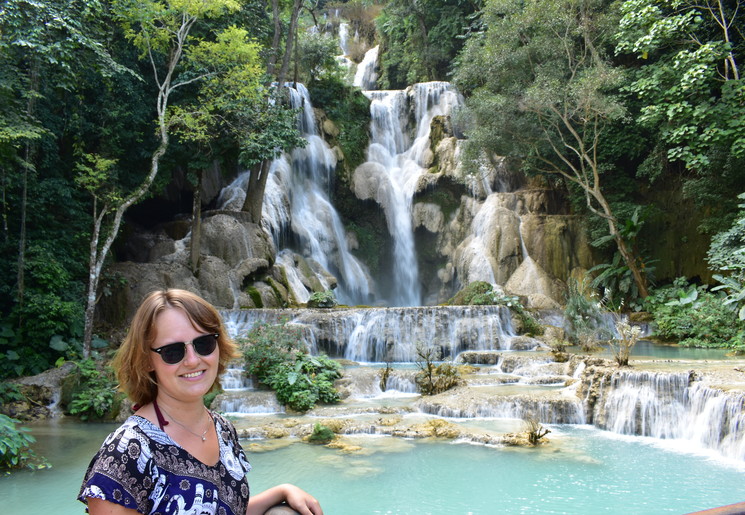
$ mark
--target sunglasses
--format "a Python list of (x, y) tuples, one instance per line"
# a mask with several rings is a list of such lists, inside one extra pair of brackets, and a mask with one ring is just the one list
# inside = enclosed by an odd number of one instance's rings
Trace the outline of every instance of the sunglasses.
[(207, 356), (213, 353), (217, 345), (218, 333), (200, 336), (195, 338), (190, 342), (176, 342), (162, 346), (158, 348), (151, 348), (150, 350), (159, 354), (166, 364), (176, 364), (180, 362), (184, 359), (186, 352), (186, 345), (191, 344), (195, 352), (202, 356)]

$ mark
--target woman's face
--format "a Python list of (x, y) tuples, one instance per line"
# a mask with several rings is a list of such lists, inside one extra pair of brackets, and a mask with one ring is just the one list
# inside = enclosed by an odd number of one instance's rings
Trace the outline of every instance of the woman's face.
[[(219, 346), (208, 356), (202, 356), (194, 350), (193, 345), (186, 344), (184, 358), (176, 364), (166, 364), (158, 353), (151, 351), (151, 364), (158, 386), (158, 398), (167, 397), (180, 402), (189, 402), (202, 401), (202, 397), (209, 391), (216, 380), (219, 360)], [(186, 314), (182, 310), (174, 308), (167, 308), (155, 318), (155, 340), (150, 347), (154, 349), (176, 342), (191, 342), (194, 338), (207, 334), (209, 331), (194, 328)]]

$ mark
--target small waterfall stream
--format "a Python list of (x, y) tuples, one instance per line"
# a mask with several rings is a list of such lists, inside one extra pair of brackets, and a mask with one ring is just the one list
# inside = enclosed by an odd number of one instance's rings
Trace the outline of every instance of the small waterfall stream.
[(595, 426), (621, 434), (687, 441), (701, 448), (712, 449), (730, 458), (745, 460), (745, 392), (730, 392), (708, 386), (688, 372), (670, 373), (639, 371), (617, 371), (608, 380), (604, 378), (599, 386), (600, 395), (591, 408), (591, 415)]

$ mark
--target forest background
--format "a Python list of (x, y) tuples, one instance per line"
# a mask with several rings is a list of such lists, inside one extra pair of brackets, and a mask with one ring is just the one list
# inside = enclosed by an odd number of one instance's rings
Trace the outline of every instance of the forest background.
[[(577, 214), (586, 213), (592, 241), (606, 261), (594, 270), (592, 288), (571, 288), (567, 306), (592, 305), (589, 294), (598, 291), (608, 309), (652, 312), (668, 338), (699, 346), (745, 348), (745, 211), (739, 207), (745, 187), (745, 87), (738, 68), (745, 52), (743, 8), (739, 1), (647, 0), (406, 0), (345, 2), (206, 0), (83, 1), (5, 0), (0, 8), (0, 207), (2, 221), (0, 295), (0, 373), (4, 378), (39, 373), (66, 359), (78, 359), (109, 346), (105, 334), (95, 334), (94, 306), (117, 278), (106, 274), (106, 263), (115, 257), (117, 240), (141, 202), (157, 196), (175, 179), (191, 190), (197, 220), (202, 172), (216, 166), (229, 176), (246, 167), (256, 171), (248, 194), (260, 202), (267, 163), (280, 152), (300, 144), (292, 111), (275, 85), (295, 79), (308, 85), (316, 105), (340, 116), (359, 108), (359, 91), (349, 86), (335, 58), (340, 50), (332, 28), (334, 16), (342, 16), (368, 45), (380, 44), (378, 89), (403, 88), (418, 81), (451, 80), (467, 98), (455, 121), (466, 140), (466, 157), (474, 167), (484, 155), (506, 156), (521, 170), (566, 190)], [(678, 216), (692, 216), (709, 242), (707, 274), (660, 285), (653, 276), (656, 256), (647, 254), (644, 221), (660, 209), (653, 196), (661, 184), (670, 185), (695, 208)], [(365, 147), (366, 129), (341, 131), (350, 157)]]

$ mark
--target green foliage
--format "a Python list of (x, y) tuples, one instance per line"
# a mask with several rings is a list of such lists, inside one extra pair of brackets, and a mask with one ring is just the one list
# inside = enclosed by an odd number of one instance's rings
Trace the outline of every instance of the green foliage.
[[(718, 234), (713, 238), (708, 254), (709, 267), (721, 273), (714, 274), (714, 279), (722, 283), (712, 291), (723, 290), (726, 294), (725, 305), (731, 305), (737, 309), (739, 320), (745, 320), (745, 204), (739, 204), (740, 209), (737, 219), (729, 229)], [(738, 199), (745, 200), (745, 194), (739, 194)]]
[(339, 46), (337, 41), (330, 34), (313, 31), (304, 32), (299, 34), (298, 51), (298, 63), (300, 74), (299, 81), (308, 85), (318, 80), (325, 75), (341, 75), (341, 71), (335, 57), (339, 51)]
[(117, 403), (116, 384), (112, 370), (107, 367), (101, 369), (92, 358), (78, 362), (80, 381), (68, 408), (71, 414), (79, 416), (81, 420), (102, 419), (111, 414)]
[(315, 107), (323, 109), (330, 120), (332, 120), (339, 130), (339, 134), (336, 139), (345, 157), (343, 164), (349, 175), (360, 164), (365, 161), (365, 151), (369, 143), (370, 101), (361, 91), (346, 84), (342, 78), (337, 75), (327, 74), (310, 84), (308, 88)]
[(0, 382), (0, 406), (8, 403), (20, 401), (25, 398), (20, 389), (19, 384), (4, 382)]
[(237, 339), (243, 354), (245, 374), (256, 376), (260, 381), (265, 383), (274, 367), (284, 362), (292, 360), (296, 351), (303, 349), (300, 330), (295, 327), (286, 325), (288, 321), (284, 320), (279, 324), (271, 324), (264, 322), (258, 322), (244, 335)]
[(745, 322), (739, 319), (731, 305), (725, 305), (721, 295), (708, 291), (705, 286), (690, 285), (685, 278), (676, 278), (672, 285), (656, 289), (652, 293), (646, 300), (645, 307), (653, 316), (656, 327), (654, 335), (662, 339), (676, 342), (683, 346), (731, 348), (735, 350), (745, 350)]
[(331, 429), (326, 426), (319, 423), (315, 423), (314, 428), (312, 434), (308, 438), (309, 443), (325, 445), (330, 442), (335, 438), (335, 434)]
[(564, 314), (569, 323), (568, 338), (574, 343), (578, 343), (584, 351), (591, 351), (596, 349), (600, 340), (609, 339), (610, 333), (604, 326), (604, 321), (602, 303), (597, 297), (596, 293), (589, 286), (586, 279), (578, 280), (571, 278), (567, 282), (567, 299)]
[(247, 374), (256, 376), (259, 381), (275, 390), (278, 401), (294, 410), (303, 412), (313, 408), (317, 402), (334, 403), (339, 402), (339, 396), (333, 385), (334, 380), (341, 377), (341, 368), (338, 363), (324, 356), (310, 356), (304, 349), (298, 330), (287, 326), (286, 322), (274, 325), (259, 322), (245, 336), (239, 339), (245, 364), (244, 368)]
[(306, 305), (310, 308), (328, 308), (335, 307), (338, 303), (334, 294), (333, 290), (328, 290), (321, 292), (314, 292), (310, 297)]
[(711, 150), (720, 146), (736, 157), (745, 155), (745, 112), (742, 108), (743, 85), (738, 73), (735, 53), (744, 42), (742, 32), (731, 29), (741, 23), (741, 15), (736, 5), (724, 2), (704, 5), (686, 0), (672, 3), (654, 0), (627, 0), (621, 6), (622, 17), (619, 27), (617, 53), (636, 55), (641, 64), (634, 81), (629, 84), (629, 90), (646, 102), (640, 113), (640, 122), (650, 127), (659, 128), (661, 137), (669, 146), (667, 154), (670, 161), (681, 160), (689, 170), (699, 170), (711, 165)]
[(467, 31), (473, 20), (472, 15), (478, 12), (481, 2), (463, 2), (456, 0), (426, 0), (415, 2), (403, 0), (392, 0), (386, 6), (376, 22), (382, 45), (380, 81), (384, 89), (402, 89), (413, 83), (435, 80), (445, 80), (453, 59), (464, 43), (462, 37)]
[(293, 361), (285, 361), (274, 366), (270, 371), (268, 377), (264, 382), (275, 390), (278, 401), (284, 405), (298, 412), (304, 412), (313, 408), (318, 402), (325, 403), (337, 403), (340, 399), (338, 392), (334, 389), (334, 380), (341, 377), (341, 366), (336, 362), (324, 356), (311, 356), (304, 352), (299, 351), (295, 353)]
[[(615, 311), (619, 310), (625, 305), (636, 312), (642, 309), (639, 287), (628, 264), (623, 258), (620, 251), (616, 250), (610, 263), (602, 263), (592, 268), (589, 273), (601, 272), (592, 280), (591, 287), (595, 289), (601, 289), (605, 292), (604, 301), (609, 308)], [(621, 237), (629, 248), (637, 249), (639, 235), (645, 222), (647, 211), (637, 207), (629, 217), (618, 224), (618, 229)], [(637, 267), (643, 275), (647, 284), (654, 278), (654, 268), (651, 264), (651, 260), (642, 258), (641, 252), (637, 250), (635, 254), (637, 262)], [(607, 235), (592, 241), (592, 246), (601, 247), (606, 243), (614, 240), (613, 236)]]
[(37, 457), (33, 450), (31, 449), (31, 445), (35, 442), (35, 438), (29, 434), (29, 428), (15, 426), (21, 422), (2, 414), (1, 414), (0, 415), (0, 470), (7, 474), (13, 469), (21, 468), (38, 469), (46, 468), (50, 466), (43, 458)]

